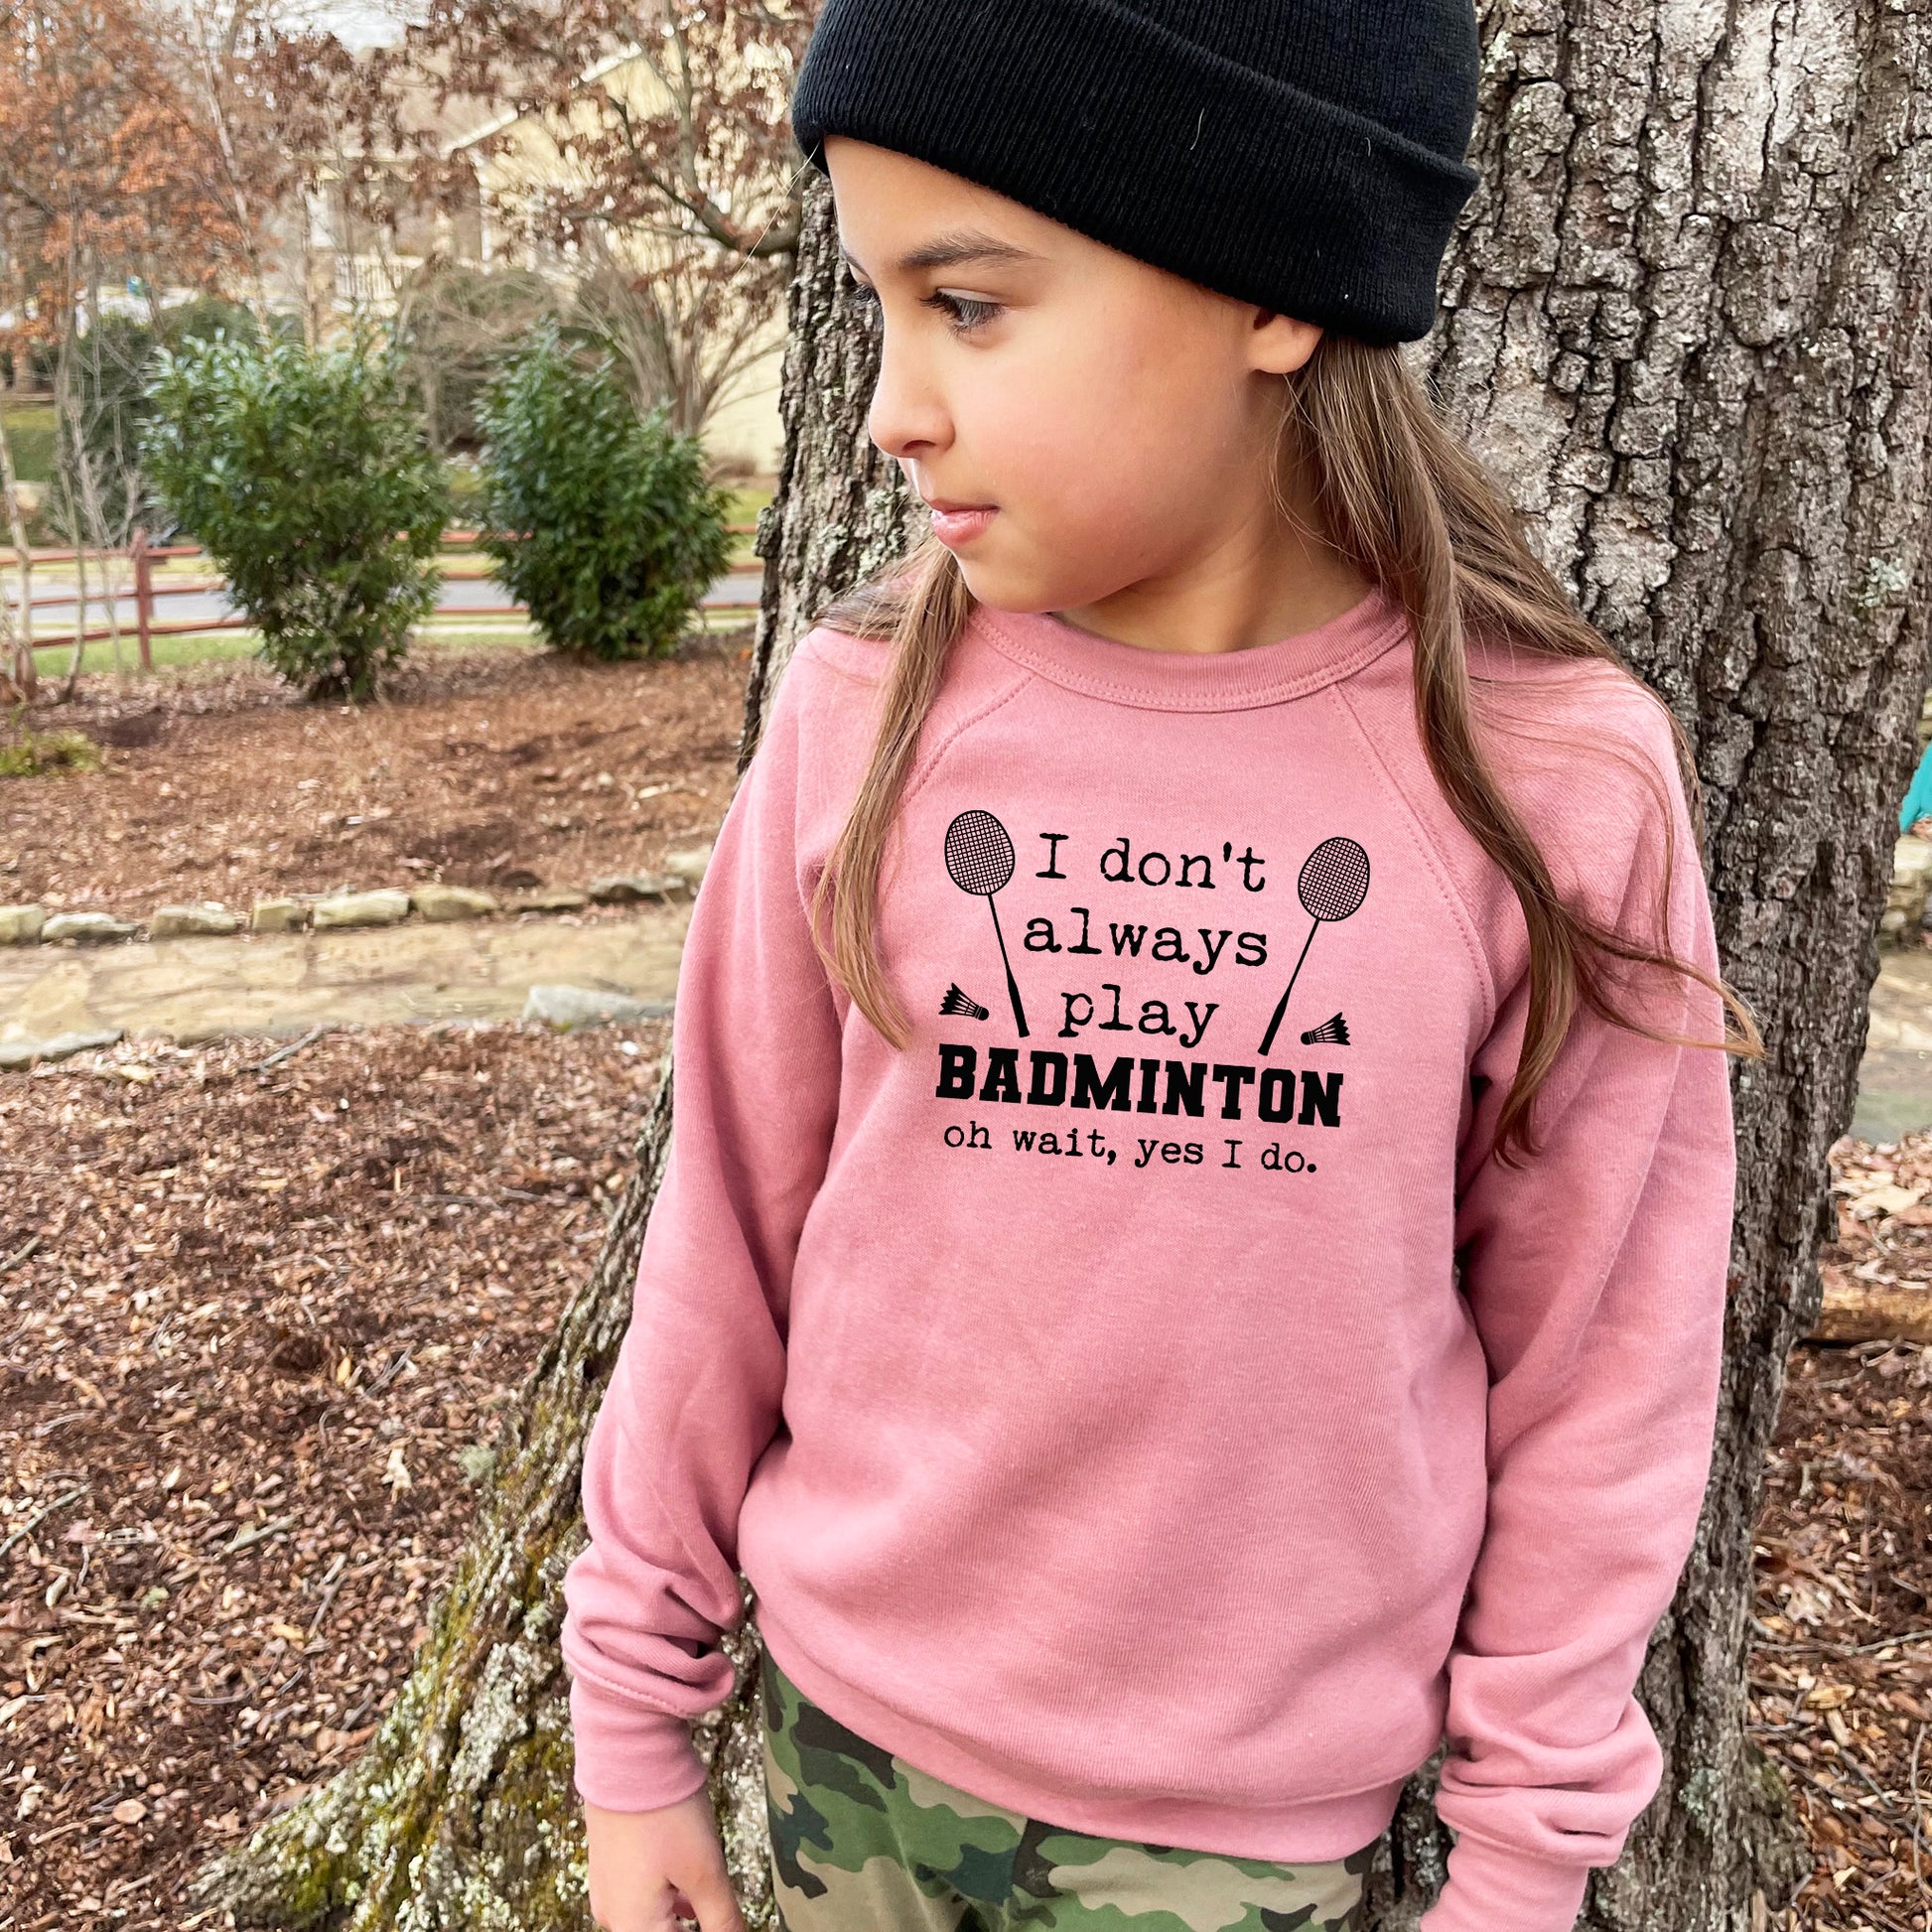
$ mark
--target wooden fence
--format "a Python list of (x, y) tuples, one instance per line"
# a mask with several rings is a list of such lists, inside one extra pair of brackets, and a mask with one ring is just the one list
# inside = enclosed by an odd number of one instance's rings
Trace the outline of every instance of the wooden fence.
[[(124, 562), (132, 566), (132, 583), (128, 593), (112, 586), (89, 592), (83, 607), (78, 589), (32, 594), (30, 574), (25, 599), (11, 599), (0, 581), (0, 597), (8, 597), (8, 610), (30, 614), (34, 608), (73, 606), (75, 629), (30, 639), (33, 651), (69, 648), (133, 632), (142, 669), (153, 669), (152, 641), (155, 637), (248, 628), (249, 621), (242, 615), (157, 621), (156, 607), (162, 599), (223, 591), (226, 581), (219, 576), (157, 583), (153, 572), (156, 561), (206, 555), (199, 545), (154, 546), (139, 529), (127, 550), (87, 551), (83, 556), (98, 563)], [(87, 625), (86, 606), (105, 602), (118, 615), (123, 600), (131, 595), (134, 606), (133, 623)], [(499, 605), (459, 607), (443, 615), (482, 618), (527, 615), (527, 606), (514, 602)], [(30, 566), (75, 562), (80, 554), (72, 549), (35, 549), (29, 552)], [(472, 548), (480, 538), (476, 530), (446, 530), (442, 542), (445, 548)], [(757, 600), (736, 600), (705, 604), (705, 610), (756, 611)], [(0, 551), (0, 580), (9, 571), (20, 575), (14, 553)], [(756, 523), (737, 523), (726, 526), (733, 535), (754, 534)]]

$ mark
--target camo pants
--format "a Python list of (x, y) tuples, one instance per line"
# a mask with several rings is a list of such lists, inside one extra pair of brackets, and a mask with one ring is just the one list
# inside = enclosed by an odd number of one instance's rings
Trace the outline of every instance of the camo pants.
[(764, 1768), (775, 1898), (784, 1932), (1357, 1932), (1363, 1921), (1362, 1894), (1374, 1845), (1339, 1861), (1287, 1864), (1087, 1835), (1021, 1815), (942, 1783), (857, 1735), (803, 1697), (765, 1651), (761, 1658)]

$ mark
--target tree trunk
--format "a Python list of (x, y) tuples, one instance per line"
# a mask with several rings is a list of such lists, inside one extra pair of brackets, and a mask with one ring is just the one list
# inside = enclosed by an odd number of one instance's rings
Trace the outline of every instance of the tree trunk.
[[(1827, 1149), (1850, 1119), (1891, 842), (1926, 668), (1932, 340), (1922, 265), (1932, 257), (1932, 145), (1917, 128), (1932, 95), (1932, 16), (1883, 0), (1827, 0), (1803, 14), (1760, 0), (1706, 11), (1649, 0), (1492, 0), (1476, 159), (1485, 175), (1448, 265), (1444, 325), (1419, 352), (1449, 413), (1517, 491), (1543, 553), (1693, 733), (1707, 789), (1714, 897), (1727, 969), (1764, 1024), (1770, 1059), (1734, 1078), (1741, 1160), (1728, 1355), (1713, 1482), (1684, 1586), (1653, 1640), (1639, 1692), (1666, 1748), (1665, 1780), (1617, 1867), (1594, 1878), (1583, 1923), (1599, 1932), (1731, 1932), (1776, 1921), (1804, 1865), (1781, 1781), (1742, 1734), (1751, 1529), (1788, 1348), (1816, 1316)], [(584, 1437), (624, 1326), (639, 1240), (669, 1135), (669, 1061), (629, 1188), (594, 1275), (546, 1352), (413, 1678), (364, 1758), (209, 1874), (244, 1924), (535, 1932), (588, 1925), (556, 1635), (562, 1570), (581, 1539), (576, 1492)], [(897, 471), (865, 436), (877, 351), (867, 322), (842, 307), (829, 196), (810, 180), (780, 397), (788, 436), (778, 495), (759, 526), (766, 577), (739, 760), (747, 761), (789, 648), (822, 601), (900, 548), (911, 505)], [(729, 1644), (745, 1688), (698, 1733), (750, 1924), (770, 1925), (749, 1622)], [(1435, 1758), (1413, 1780), (1370, 1893), (1378, 1932), (1410, 1929), (1440, 1886), (1448, 1841), (1429, 1804)]]
[(1715, 1462), (1699, 1536), (1676, 1600), (1654, 1635), (1638, 1691), (1666, 1751), (1662, 1785), (1615, 1867), (1593, 1879), (1583, 1923), (1609, 1932), (1696, 1932), (1750, 1924), (1753, 1891), (1777, 1908), (1810, 1862), (1796, 1853), (1781, 1779), (1743, 1732), (1752, 1531), (1789, 1349), (1818, 1316), (1828, 1148), (1850, 1123), (1895, 832), (1927, 670), (1932, 485), (1932, 12), (1883, 0), (1689, 8), (1654, 0), (1529, 0), (1486, 8), (1483, 95), (1474, 160), (1487, 187), (1469, 208), (1445, 285), (1447, 312), (1425, 359), (1450, 417), (1515, 491), (1542, 554), (1691, 733), (1704, 782), (1712, 892), (1725, 970), (1761, 1020), (1769, 1060), (1732, 1068), (1740, 1161), (1725, 1370)]

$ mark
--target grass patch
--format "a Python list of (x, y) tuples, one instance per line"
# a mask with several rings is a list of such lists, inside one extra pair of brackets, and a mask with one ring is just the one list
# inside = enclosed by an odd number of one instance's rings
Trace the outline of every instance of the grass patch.
[(63, 770), (84, 770), (96, 768), (102, 759), (99, 748), (82, 733), (67, 727), (39, 734), (20, 719), (12, 736), (0, 741), (0, 777), (36, 776)]
[(54, 481), (57, 416), (52, 402), (0, 403), (5, 412), (5, 424), (18, 476), (23, 483), (50, 483)]
[[(767, 486), (759, 488), (738, 487), (733, 490), (727, 520), (734, 523), (755, 523), (759, 511), (773, 500), (773, 489)], [(729, 568), (736, 571), (760, 569), (762, 564), (753, 547), (754, 537), (748, 534), (735, 539)]]
[[(207, 662), (256, 656), (259, 639), (249, 630), (157, 635), (150, 640), (155, 668), (184, 668)], [(36, 645), (42, 679), (66, 676), (72, 648), (71, 644)], [(82, 673), (111, 672), (116, 667), (111, 639), (96, 639), (85, 645), (81, 665)], [(138, 642), (132, 626), (123, 632), (120, 645), (121, 668), (132, 673), (139, 673)]]
[(454, 622), (439, 622), (416, 631), (412, 639), (412, 650), (424, 648), (453, 651), (500, 648), (510, 648), (533, 652), (544, 648), (532, 625), (516, 621), (508, 621), (497, 624), (466, 625), (459, 620)]

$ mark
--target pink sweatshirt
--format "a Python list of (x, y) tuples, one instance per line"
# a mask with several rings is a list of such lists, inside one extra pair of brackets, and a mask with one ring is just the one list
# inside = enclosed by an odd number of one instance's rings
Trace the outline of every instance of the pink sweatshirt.
[[(1015, 1810), (1084, 1832), (1284, 1862), (1341, 1859), (1384, 1831), (1405, 1781), (1448, 1736), (1437, 1804), (1458, 1837), (1425, 1932), (1563, 1932), (1660, 1783), (1661, 1751), (1632, 1687), (1690, 1550), (1711, 1463), (1726, 1286), (1734, 1160), (1725, 1056), (1642, 1038), (1582, 1013), (1537, 1103), (1544, 1152), (1519, 1170), (1482, 1157), (1523, 1036), (1528, 939), (1513, 890), (1441, 799), (1414, 726), (1408, 622), (1380, 592), (1319, 628), (1226, 655), (1147, 651), (1041, 616), (977, 611), (949, 660), (886, 859), (881, 952), (913, 1031), (896, 1051), (828, 978), (809, 936), (805, 900), (864, 771), (887, 648), (820, 626), (796, 647), (693, 908), (674, 1019), (675, 1133), (643, 1248), (632, 1322), (589, 1446), (583, 1488), (591, 1542), (568, 1574), (565, 1629), (580, 1792), (610, 1810), (658, 1808), (704, 1785), (687, 1723), (729, 1695), (743, 1566), (765, 1646), (811, 1701), (919, 1769)], [(1712, 917), (1661, 705), (1613, 667), (1471, 646), (1489, 754), (1567, 896), (1641, 933), (1665, 891), (1674, 947), (1715, 972)], [(1706, 1040), (1723, 1033), (1716, 994), (1651, 974), (1631, 992), (1664, 1027)]]

